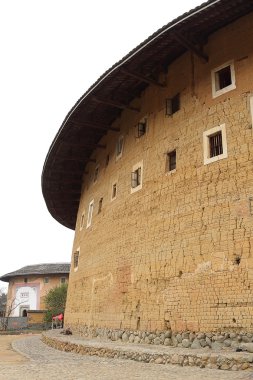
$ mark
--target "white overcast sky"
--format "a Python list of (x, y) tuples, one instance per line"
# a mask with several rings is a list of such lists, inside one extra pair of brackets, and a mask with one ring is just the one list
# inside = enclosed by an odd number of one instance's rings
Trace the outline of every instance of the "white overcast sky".
[[(0, 4), (0, 123), (1, 133), (0, 164), (1, 191), (0, 196), (1, 206), (0, 275), (16, 270), (26, 265), (51, 262), (70, 262), (74, 232), (64, 227), (54, 220), (47, 210), (41, 191), (41, 172), (48, 149), (64, 118), (70, 109), (78, 99), (105, 71), (137, 45), (158, 29), (183, 13), (202, 3), (200, 0), (130, 0), (126, 1), (112, 0), (95, 0), (91, 1), (79, 0), (2, 0)], [(6, 287), (6, 283), (0, 283), (0, 288)]]

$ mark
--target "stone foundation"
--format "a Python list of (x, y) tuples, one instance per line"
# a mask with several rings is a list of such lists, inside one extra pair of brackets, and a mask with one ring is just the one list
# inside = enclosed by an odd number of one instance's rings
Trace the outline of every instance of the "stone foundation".
[(83, 326), (73, 330), (77, 333), (77, 334), (86, 338), (93, 338), (104, 339), (114, 341), (119, 341), (126, 343), (160, 345), (178, 347), (197, 349), (205, 348), (208, 349), (220, 350), (224, 348), (230, 348), (234, 350), (239, 349), (247, 351), (249, 350), (241, 347), (245, 344), (252, 343), (252, 353), (253, 351), (253, 333), (243, 332), (238, 333), (232, 332), (208, 333), (196, 333), (187, 331), (179, 333), (175, 333), (171, 330), (167, 330), (162, 332), (138, 331), (124, 330), (117, 330), (105, 328), (91, 328), (87, 326)]

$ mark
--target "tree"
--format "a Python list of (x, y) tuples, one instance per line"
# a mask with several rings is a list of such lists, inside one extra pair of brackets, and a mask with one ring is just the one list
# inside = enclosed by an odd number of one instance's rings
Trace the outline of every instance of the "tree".
[(45, 297), (45, 304), (47, 311), (45, 318), (46, 323), (47, 322), (51, 322), (53, 316), (59, 315), (60, 313), (64, 314), (66, 302), (67, 294), (67, 288), (68, 288), (67, 284), (61, 284), (63, 285), (54, 288), (49, 291)]
[(5, 331), (7, 330), (8, 326), (9, 319), (12, 313), (17, 307), (25, 302), (26, 301), (23, 301), (16, 303), (16, 298), (14, 298), (7, 303), (7, 295), (1, 291), (0, 292), (0, 298), (4, 300), (5, 298), (5, 309), (0, 319), (0, 330), (4, 330)]
[(4, 316), (5, 315), (6, 307), (7, 299), (7, 295), (2, 288), (1, 290), (0, 288), (0, 316)]

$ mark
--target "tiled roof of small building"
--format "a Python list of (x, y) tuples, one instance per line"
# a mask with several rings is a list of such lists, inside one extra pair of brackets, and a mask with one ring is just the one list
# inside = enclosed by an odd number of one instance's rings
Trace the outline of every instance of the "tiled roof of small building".
[(61, 274), (69, 274), (70, 270), (70, 263), (42, 263), (44, 264), (29, 265), (21, 268), (17, 270), (6, 274), (0, 277), (1, 282), (2, 281), (9, 282), (10, 279), (14, 277), (27, 275), (40, 275)]

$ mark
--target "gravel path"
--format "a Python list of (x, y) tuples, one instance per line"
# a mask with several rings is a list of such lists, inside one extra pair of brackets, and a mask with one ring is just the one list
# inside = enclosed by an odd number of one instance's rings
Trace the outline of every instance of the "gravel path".
[(245, 372), (238, 372), (204, 369), (193, 367), (182, 367), (170, 365), (147, 364), (126, 360), (101, 358), (62, 352), (51, 348), (42, 343), (39, 336), (31, 336), (25, 338), (13, 341), (13, 348), (20, 353), (30, 359), (24, 362), (8, 363), (1, 363), (0, 370), (0, 380), (16, 380), (20, 379), (27, 380), (37, 379), (58, 380), (77, 380), (81, 379), (90, 380), (130, 380), (134, 379), (157, 380), (180, 380), (184, 379), (203, 380), (253, 380), (253, 374)]

